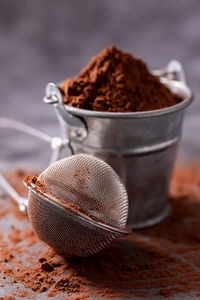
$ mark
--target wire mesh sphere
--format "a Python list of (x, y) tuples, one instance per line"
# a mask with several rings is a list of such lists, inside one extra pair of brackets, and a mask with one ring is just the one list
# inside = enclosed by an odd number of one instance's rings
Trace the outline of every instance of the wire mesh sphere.
[(71, 203), (77, 206), (86, 213), (87, 217), (81, 217), (80, 213), (75, 214), (64, 207), (58, 202), (48, 201), (38, 193), (36, 193), (31, 189), (29, 193), (28, 210), (29, 218), (34, 230), (41, 240), (42, 240), (60, 254), (67, 257), (84, 257), (96, 253), (108, 245), (112, 240), (118, 236), (119, 232), (114, 230), (107, 229), (103, 224), (107, 224), (111, 227), (123, 230), (126, 225), (128, 214), (128, 197), (125, 188), (117, 174), (108, 164), (101, 160), (92, 156), (83, 154), (78, 154), (58, 161), (49, 167), (38, 177), (38, 181), (45, 187), (45, 190), (54, 195), (56, 199), (60, 199), (64, 203), (68, 204)]

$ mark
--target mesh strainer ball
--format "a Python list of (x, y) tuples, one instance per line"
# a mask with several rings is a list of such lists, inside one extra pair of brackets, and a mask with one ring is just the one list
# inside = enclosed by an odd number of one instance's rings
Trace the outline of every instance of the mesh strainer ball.
[(79, 154), (58, 161), (46, 169), (36, 180), (28, 177), (24, 180), (29, 189), (28, 206), (28, 212), (29, 218), (34, 230), (41, 240), (48, 244), (58, 253), (67, 257), (84, 257), (96, 253), (106, 246), (115, 238), (120, 234), (124, 234), (128, 233), (125, 228), (128, 215), (128, 197), (124, 186), (115, 172), (108, 164), (101, 160), (89, 155)]

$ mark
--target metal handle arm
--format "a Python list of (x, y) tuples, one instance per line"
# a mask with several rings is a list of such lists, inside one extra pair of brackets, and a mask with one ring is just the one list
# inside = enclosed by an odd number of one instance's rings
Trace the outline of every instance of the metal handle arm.
[(0, 186), (15, 200), (19, 207), (20, 211), (26, 214), (27, 210), (28, 200), (20, 196), (10, 184), (0, 172)]
[[(62, 137), (52, 137), (47, 134), (40, 131), (32, 127), (18, 121), (17, 121), (10, 119), (4, 118), (0, 118), (0, 127), (3, 128), (8, 128), (17, 130), (36, 137), (41, 139), (51, 144), (52, 154), (50, 160), (50, 164), (51, 164), (57, 160), (59, 156), (61, 149), (66, 145), (68, 145), (71, 150), (69, 140), (61, 138)], [(16, 202), (17, 203), (20, 210), (21, 211), (26, 214), (27, 210), (28, 200), (20, 196), (15, 190), (1, 173), (0, 174), (0, 185)]]

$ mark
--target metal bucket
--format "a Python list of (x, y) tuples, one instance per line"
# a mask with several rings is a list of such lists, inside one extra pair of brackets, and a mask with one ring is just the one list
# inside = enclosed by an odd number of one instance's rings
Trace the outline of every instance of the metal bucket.
[(102, 159), (111, 165), (119, 175), (126, 187), (129, 197), (129, 212), (128, 225), (132, 228), (140, 228), (150, 226), (159, 222), (165, 218), (169, 212), (168, 195), (168, 190), (176, 154), (178, 142), (180, 137), (184, 110), (192, 100), (192, 95), (190, 90), (183, 81), (184, 77), (182, 69), (177, 61), (169, 62), (168, 68), (152, 72), (160, 76), (160, 80), (172, 90), (183, 98), (183, 101), (174, 106), (158, 110), (141, 112), (125, 113), (112, 113), (91, 111), (63, 105), (62, 97), (57, 87), (53, 84), (48, 85), (46, 91), (46, 96), (43, 100), (47, 103), (54, 103), (61, 127), (62, 136), (69, 139), (71, 147), (74, 153), (87, 153), (93, 155)]

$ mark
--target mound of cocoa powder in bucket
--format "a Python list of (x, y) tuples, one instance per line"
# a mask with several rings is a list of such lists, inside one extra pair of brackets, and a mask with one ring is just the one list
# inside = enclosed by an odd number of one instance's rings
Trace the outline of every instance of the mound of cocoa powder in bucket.
[(181, 100), (178, 96), (174, 94), (160, 82), (158, 78), (150, 73), (146, 65), (142, 60), (134, 58), (131, 54), (122, 51), (113, 46), (103, 50), (99, 55), (92, 58), (90, 63), (80, 73), (78, 77), (66, 80), (60, 88), (63, 96), (64, 103), (71, 106), (95, 111), (114, 112), (130, 112), (145, 111), (159, 109), (174, 105), (180, 102)]
[[(37, 238), (32, 230), (27, 217), (21, 214), (13, 201), (1, 193), (0, 202), (0, 292), (2, 299), (35, 299), (40, 293), (40, 298), (45, 299), (52, 297), (56, 299), (108, 299), (112, 298), (123, 299), (137, 297), (142, 297), (153, 300), (156, 296), (173, 299), (180, 298), (195, 299), (200, 296), (200, 228), (199, 224), (200, 216), (200, 163), (194, 163), (185, 167), (175, 170), (170, 190), (171, 214), (167, 219), (158, 225), (138, 231), (117, 240), (106, 249), (97, 254), (87, 258), (72, 260), (68, 260), (58, 255), (51, 249)], [(22, 196), (26, 196), (26, 190), (22, 183), (25, 173), (18, 170), (7, 175), (8, 179)]]

